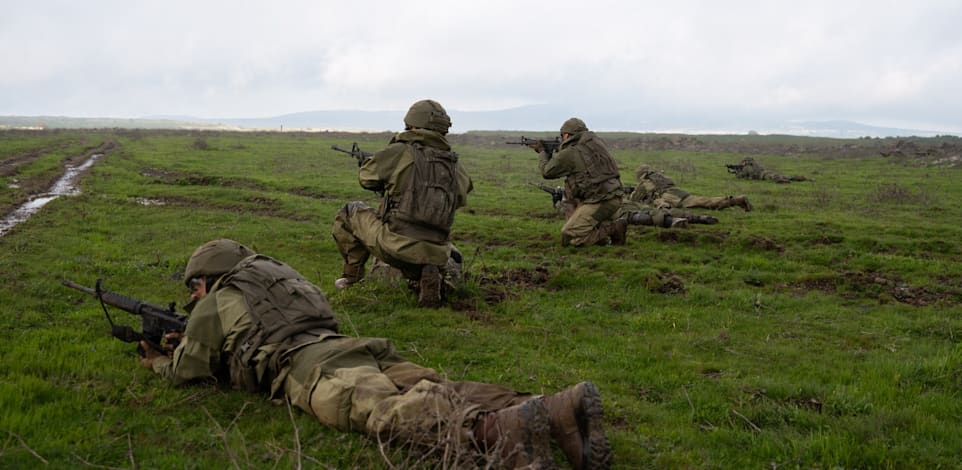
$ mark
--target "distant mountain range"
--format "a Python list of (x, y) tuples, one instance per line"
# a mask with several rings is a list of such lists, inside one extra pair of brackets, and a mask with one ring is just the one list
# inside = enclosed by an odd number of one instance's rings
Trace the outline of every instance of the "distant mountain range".
[[(601, 131), (652, 132), (696, 134), (778, 134), (842, 138), (912, 136), (925, 137), (953, 134), (945, 132), (873, 126), (843, 120), (771, 122), (759, 119), (701, 119), (648, 116), (643, 112), (627, 110), (573, 111), (557, 105), (533, 105), (494, 111), (449, 111), (453, 122), (452, 133), (462, 133), (474, 130), (533, 131), (556, 130), (566, 118), (576, 115), (586, 121), (591, 129)], [(349, 131), (399, 131), (403, 126), (404, 110), (380, 111), (329, 110), (303, 112), (260, 118), (201, 118), (186, 116), (155, 116), (133, 119), (111, 118), (80, 118), (49, 116), (0, 116), (0, 127), (91, 128), (116, 128), (243, 130), (257, 129), (274, 130), (326, 130)]]

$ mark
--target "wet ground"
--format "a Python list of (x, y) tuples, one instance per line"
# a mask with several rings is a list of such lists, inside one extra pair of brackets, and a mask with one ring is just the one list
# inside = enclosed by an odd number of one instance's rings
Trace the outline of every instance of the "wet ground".
[(79, 191), (76, 186), (76, 181), (80, 174), (91, 167), (103, 154), (92, 155), (79, 165), (66, 164), (64, 174), (45, 192), (32, 196), (30, 200), (20, 206), (0, 220), (0, 237), (17, 225), (29, 219), (29, 217), (36, 213), (48, 203), (58, 197), (78, 194)]

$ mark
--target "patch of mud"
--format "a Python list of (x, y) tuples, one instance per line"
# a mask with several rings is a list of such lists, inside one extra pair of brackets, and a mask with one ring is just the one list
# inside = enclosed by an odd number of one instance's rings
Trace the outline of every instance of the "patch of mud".
[(76, 181), (80, 174), (92, 166), (103, 154), (94, 154), (79, 166), (67, 165), (63, 174), (47, 192), (32, 196), (28, 201), (0, 220), (0, 237), (17, 225), (25, 221), (48, 203), (58, 197), (78, 194), (79, 190), (76, 186)]
[(684, 295), (686, 292), (684, 280), (678, 275), (671, 273), (659, 273), (657, 276), (646, 279), (646, 286), (649, 291), (655, 293), (675, 295)]
[(299, 214), (284, 210), (280, 201), (275, 199), (261, 196), (253, 196), (244, 198), (239, 201), (247, 204), (218, 204), (180, 196), (151, 197), (135, 197), (128, 199), (137, 204), (145, 206), (168, 206), (194, 208), (210, 210), (240, 213), (248, 213), (263, 216), (301, 222), (316, 220), (316, 216), (312, 214)]
[(942, 305), (957, 305), (962, 303), (962, 289), (950, 286), (943, 290), (938, 291), (925, 287), (911, 286), (895, 277), (873, 272), (849, 271), (839, 271), (834, 276), (808, 279), (789, 284), (780, 284), (779, 288), (800, 294), (814, 290), (833, 295), (838, 295), (844, 298), (868, 298), (875, 299), (881, 303), (898, 302), (915, 306)]
[(472, 313), (480, 319), (484, 319), (487, 317), (479, 314), (480, 307), (484, 305), (488, 306), (498, 304), (514, 296), (519, 292), (533, 288), (539, 288), (543, 286), (551, 279), (547, 267), (543, 266), (538, 266), (533, 269), (516, 268), (502, 272), (494, 273), (484, 270), (476, 276), (469, 276), (468, 281), (475, 283), (478, 287), (478, 294), (470, 295), (459, 298), (450, 299), (451, 307), (456, 310)]
[(773, 240), (759, 236), (750, 236), (745, 240), (744, 245), (749, 248), (758, 249), (765, 251), (771, 251), (781, 253), (784, 251), (784, 247)]

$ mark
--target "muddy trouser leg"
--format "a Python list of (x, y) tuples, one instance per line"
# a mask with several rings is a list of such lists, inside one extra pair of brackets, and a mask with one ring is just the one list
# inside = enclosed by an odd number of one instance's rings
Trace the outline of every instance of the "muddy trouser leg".
[(621, 201), (618, 197), (610, 200), (594, 204), (580, 204), (568, 219), (562, 228), (562, 237), (567, 239), (571, 246), (585, 246), (603, 242), (610, 236), (610, 232), (607, 228), (608, 224), (617, 213), (621, 205)]
[(735, 205), (733, 198), (725, 196), (716, 197), (694, 196), (690, 196), (682, 200), (681, 207), (688, 208), (698, 208), (713, 209), (717, 210), (726, 208)]
[(336, 215), (331, 234), (344, 261), (344, 277), (350, 278), (353, 283), (363, 277), (364, 265), (370, 256), (376, 245), (377, 235), (383, 224), (377, 217), (375, 211), (363, 202), (354, 201), (347, 204), (340, 209)]
[[(409, 362), (399, 355), (390, 341), (382, 338), (335, 337), (300, 349), (291, 356), (289, 370), (284, 379), (284, 390), (293, 404), (316, 418), (320, 422), (346, 431), (351, 430), (370, 434), (386, 432), (400, 437), (419, 432), (419, 426), (430, 426), (440, 423), (438, 414), (410, 420), (407, 412), (413, 406), (429, 407), (429, 390), (442, 380), (435, 371)], [(443, 404), (442, 408), (451, 413), (452, 404)], [(438, 397), (450, 400), (449, 393)], [(399, 400), (407, 405), (397, 405)]]

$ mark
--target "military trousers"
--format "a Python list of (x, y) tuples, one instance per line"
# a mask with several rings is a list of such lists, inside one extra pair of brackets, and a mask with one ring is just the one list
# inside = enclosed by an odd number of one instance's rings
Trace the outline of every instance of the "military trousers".
[(447, 263), (451, 249), (450, 244), (437, 244), (411, 238), (392, 232), (386, 223), (380, 218), (375, 210), (362, 202), (352, 202), (345, 205), (336, 215), (332, 230), (332, 235), (345, 264), (359, 268), (363, 273), (363, 266), (371, 255), (400, 270), (409, 279), (419, 279), (422, 265), (430, 264), (443, 266)]
[(321, 423), (346, 431), (355, 431), (400, 443), (426, 445), (453, 438), (462, 443), (471, 439), (471, 431), (477, 418), (486, 412), (499, 410), (531, 399), (534, 395), (518, 392), (502, 386), (473, 382), (454, 382), (443, 380), (435, 370), (411, 363), (399, 355), (390, 341), (380, 338), (332, 337), (296, 350), (290, 357), (290, 364), (283, 385), (286, 394), (294, 405), (313, 416)]
[(656, 207), (689, 208), (722, 209), (732, 206), (731, 198), (724, 196), (712, 197), (689, 195), (683, 198), (679, 198), (671, 193), (665, 193), (654, 202)]
[(562, 228), (562, 236), (567, 238), (570, 245), (575, 246), (590, 245), (597, 241), (596, 230), (607, 222), (613, 221), (621, 208), (622, 202), (620, 198), (614, 198), (600, 203), (580, 204), (573, 210)]

